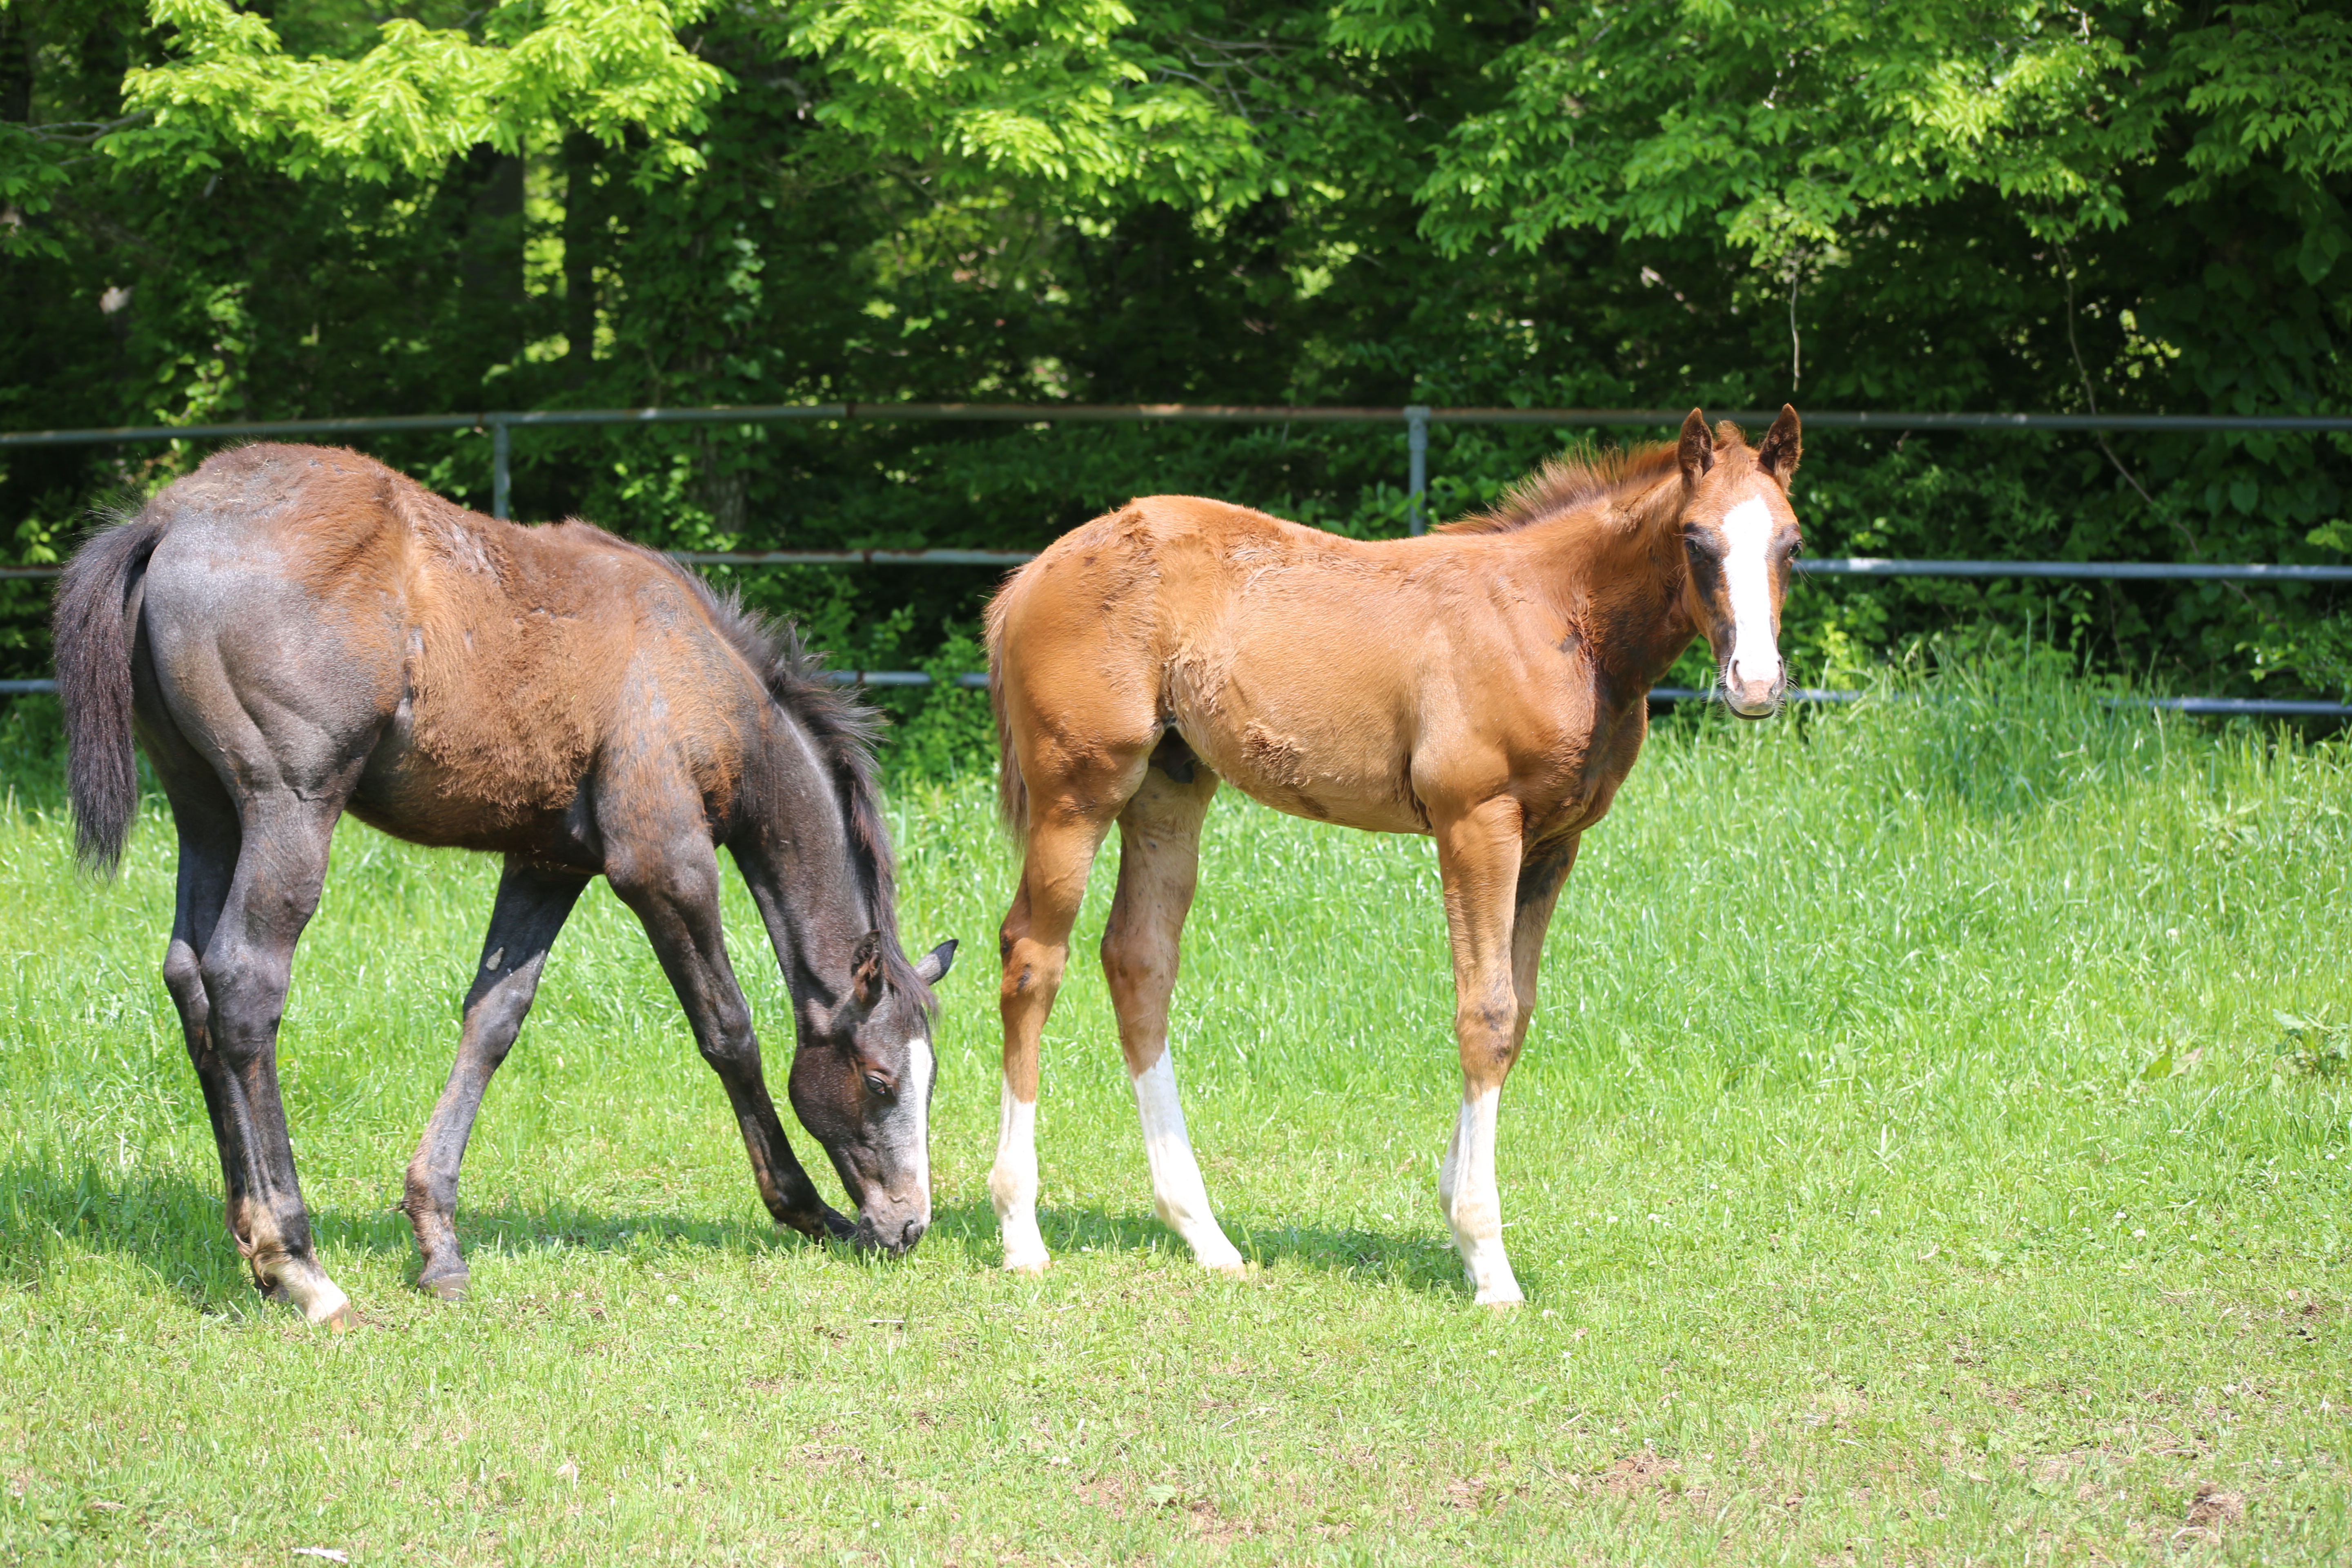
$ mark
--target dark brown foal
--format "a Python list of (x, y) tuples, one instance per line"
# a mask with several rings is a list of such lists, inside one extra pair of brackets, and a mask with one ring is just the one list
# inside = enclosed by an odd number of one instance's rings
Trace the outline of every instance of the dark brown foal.
[[(318, 1264), (290, 1150), (276, 1069), (277, 1039), (296, 944), (320, 898), (334, 826), (346, 811), (410, 841), (499, 853), (506, 861), (450, 1078), (407, 1174), (405, 1199), (429, 1289), (455, 1298), (468, 1279), (453, 1220), (460, 1161), (488, 1085), (517, 1037), (556, 935), (584, 886), (601, 873), (641, 921), (740, 1124), (761, 1199), (779, 1225), (898, 1252), (913, 1245), (930, 1219), (927, 1110), (934, 1079), (930, 987), (952, 960), (952, 942), (910, 965), (898, 944), (891, 856), (867, 752), (871, 721), (785, 633), (761, 626), (667, 560), (580, 523), (525, 529), (466, 512), (373, 460), (344, 450), (259, 445), (218, 455), (76, 554), (58, 595), (56, 647), (81, 850), (94, 865), (115, 863), (136, 805), (134, 733), (171, 802), (179, 837), (178, 898), (164, 969), (218, 1142), (230, 1230), (259, 1288), (321, 1321), (345, 1321), (350, 1302)], [(785, 1137), (721, 931), (717, 848), (725, 847), (750, 885), (793, 996), (798, 1036), (789, 1092), (860, 1211), (854, 1226), (821, 1198)]]

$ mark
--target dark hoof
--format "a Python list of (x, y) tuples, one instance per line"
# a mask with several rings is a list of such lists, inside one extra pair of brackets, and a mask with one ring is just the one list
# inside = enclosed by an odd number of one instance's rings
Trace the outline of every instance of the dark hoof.
[(467, 1300), (470, 1284), (469, 1273), (461, 1272), (420, 1279), (420, 1287), (437, 1300), (448, 1303), (461, 1303)]

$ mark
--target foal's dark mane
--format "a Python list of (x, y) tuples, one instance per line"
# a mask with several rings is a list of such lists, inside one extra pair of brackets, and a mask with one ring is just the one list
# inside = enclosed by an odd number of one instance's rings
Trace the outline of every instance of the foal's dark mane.
[(1679, 469), (1679, 451), (1674, 441), (1622, 448), (1580, 449), (1547, 460), (1536, 473), (1514, 486), (1494, 508), (1440, 526), (1432, 531), (1453, 534), (1485, 534), (1511, 532), (1572, 511), (1602, 499), (1630, 500)]
[(886, 719), (828, 677), (824, 655), (804, 646), (793, 623), (772, 621), (741, 605), (737, 592), (715, 590), (705, 579), (663, 554), (607, 534), (615, 543), (642, 552), (684, 581), (709, 616), (715, 628), (760, 676), (771, 698), (806, 731), (828, 767), (848, 828), (853, 859), (869, 900), (871, 919), (884, 937), (881, 954), (886, 982), (936, 1016), (937, 998), (904, 955), (898, 939), (894, 854), (883, 815), (875, 763), (875, 746)]

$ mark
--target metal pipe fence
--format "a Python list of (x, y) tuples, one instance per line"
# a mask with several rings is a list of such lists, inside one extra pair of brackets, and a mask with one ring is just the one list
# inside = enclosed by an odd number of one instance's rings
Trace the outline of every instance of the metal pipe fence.
[[(759, 424), (790, 422), (929, 421), (1016, 424), (1153, 422), (1284, 424), (1404, 424), (1408, 438), (1408, 531), (1418, 536), (1426, 527), (1428, 432), (1431, 424), (1607, 427), (1678, 426), (1685, 415), (1673, 410), (1496, 407), (900, 403), (841, 403), (671, 408), (483, 411), (478, 413), (0, 432), (0, 448), (337, 434), (488, 431), (492, 438), (492, 516), (508, 517), (511, 492), (511, 431), (516, 428), (665, 424)], [(1852, 557), (1806, 560), (1803, 576), (2306, 582), (2352, 582), (2352, 564), (1942, 561)], [(1894, 432), (2024, 431), (2352, 434), (2352, 416), (2000, 414), (1829, 410), (1804, 416), (1816, 428), (1869, 428)], [(1031, 552), (962, 550), (672, 552), (688, 564), (750, 566), (814, 564), (1012, 566), (1034, 558)], [(2183, 697), (2146, 701), (2184, 712), (2352, 718), (2352, 704)], [(874, 685), (928, 686), (930, 677), (913, 671), (841, 672), (842, 678)], [(61, 567), (0, 565), (0, 579), (53, 578)], [(0, 680), (0, 695), (55, 689), (53, 680)], [(1768, 423), (1778, 411), (1741, 410), (1717, 416), (1742, 424)], [(1665, 702), (1692, 700), (1706, 694), (1685, 689), (1657, 689), (1653, 697)], [(1857, 693), (1804, 690), (1798, 701), (1851, 701)]]
[[(1407, 426), (1410, 531), (1423, 531), (1429, 425), (1611, 426), (1678, 426), (1685, 414), (1661, 409), (1270, 405), (894, 403), (844, 402), (672, 408), (488, 411), (436, 415), (0, 432), (0, 447), (160, 442), (241, 437), (487, 430), (493, 440), (493, 516), (505, 518), (510, 491), (511, 429), (611, 425), (931, 421), (1026, 424), (1152, 422), (1290, 424), (1402, 424)], [(1803, 416), (1814, 427), (1920, 432), (1965, 430), (2225, 433), (2352, 433), (2352, 416), (2006, 414), (1823, 410)], [(1777, 410), (1738, 410), (1717, 416), (1740, 424), (1769, 423)]]
[[(2101, 706), (2113, 710), (2149, 710), (2213, 717), (2352, 719), (2352, 706), (2315, 700), (2150, 697), (2102, 699)], [(935, 683), (927, 671), (828, 670), (827, 674), (836, 684), (919, 689)], [(1860, 702), (1870, 695), (1864, 691), (1798, 688), (1789, 690), (1787, 700), (1797, 703), (1841, 705)], [(1646, 695), (1652, 707), (1670, 707), (1688, 702), (1717, 700), (1718, 692), (1696, 688), (1655, 687)], [(0, 695), (53, 694), (58, 687), (54, 679), (0, 679)], [(968, 672), (951, 678), (954, 687), (984, 690), (988, 677)]]

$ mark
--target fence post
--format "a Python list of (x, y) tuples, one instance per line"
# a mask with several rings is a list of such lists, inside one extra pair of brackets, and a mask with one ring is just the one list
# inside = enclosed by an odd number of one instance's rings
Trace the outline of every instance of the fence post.
[(1428, 425), (1430, 408), (1426, 405), (1408, 405), (1404, 411), (1408, 425), (1409, 468), (1409, 534), (1418, 536), (1425, 532), (1425, 500), (1427, 471)]
[(493, 494), (492, 517), (504, 521), (509, 517), (510, 490), (510, 454), (509, 426), (504, 419), (493, 416), (487, 417), (493, 434)]

